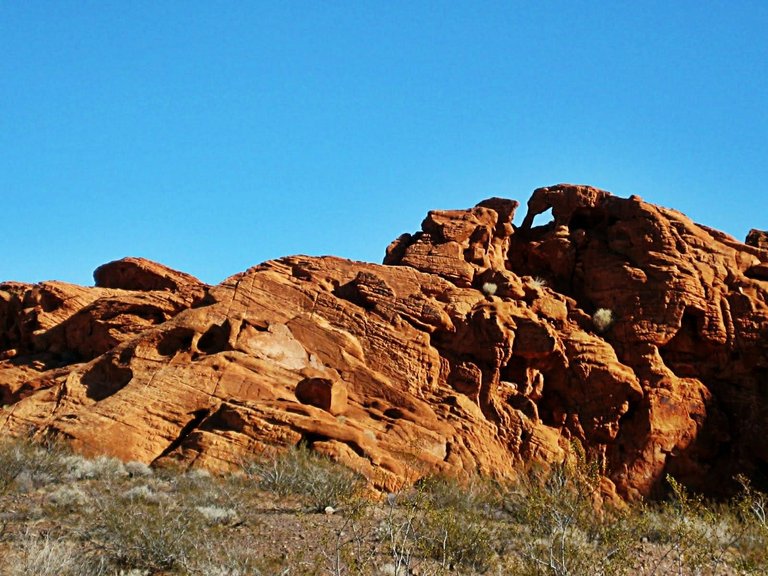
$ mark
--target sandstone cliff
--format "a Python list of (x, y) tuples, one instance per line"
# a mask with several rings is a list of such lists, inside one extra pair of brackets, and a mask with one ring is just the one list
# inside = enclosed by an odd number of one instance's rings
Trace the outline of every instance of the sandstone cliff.
[[(600, 466), (608, 488), (629, 499), (655, 494), (667, 472), (691, 487), (715, 494), (731, 489), (734, 475), (746, 474), (760, 487), (768, 488), (768, 447), (763, 428), (768, 418), (768, 234), (752, 231), (747, 244), (695, 223), (678, 212), (584, 186), (561, 185), (534, 191), (521, 227), (512, 226), (516, 201), (492, 198), (468, 210), (429, 212), (419, 233), (402, 235), (389, 246), (383, 265), (299, 256), (263, 263), (213, 286), (146, 260), (129, 258), (102, 266), (95, 273), (95, 288), (52, 282), (30, 285), (10, 282), (0, 285), (0, 423), (2, 434), (57, 434), (85, 453), (107, 452), (126, 459), (217, 468), (232, 466), (267, 446), (305, 443), (365, 473), (379, 488), (390, 489), (430, 472), (477, 472), (510, 478), (531, 462), (561, 462), (577, 441)], [(551, 210), (553, 222), (533, 228), (534, 215)]]

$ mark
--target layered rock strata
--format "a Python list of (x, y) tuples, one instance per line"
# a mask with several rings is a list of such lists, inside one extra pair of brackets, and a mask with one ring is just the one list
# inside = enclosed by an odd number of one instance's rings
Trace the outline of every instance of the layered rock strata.
[[(761, 487), (768, 485), (768, 447), (761, 430), (768, 414), (768, 252), (764, 233), (752, 231), (747, 244), (693, 222), (677, 212), (586, 186), (563, 185), (535, 190), (520, 228), (513, 225), (516, 201), (492, 198), (468, 210), (430, 212), (418, 233), (403, 235), (389, 246), (383, 265), (299, 256), (267, 262), (212, 286), (152, 262), (130, 258), (104, 265), (95, 272), (96, 286), (88, 288), (53, 282), (31, 285), (10, 282), (0, 285), (0, 425), (4, 434), (57, 434), (85, 453), (105, 453), (149, 463), (228, 468), (271, 446), (305, 443), (365, 473), (378, 488), (391, 490), (428, 473), (481, 473), (509, 479), (531, 464), (561, 462), (578, 443), (599, 466), (607, 489), (629, 499), (656, 494), (668, 473), (691, 487), (715, 495), (731, 489), (735, 474), (745, 474)], [(535, 215), (551, 211), (551, 223), (533, 227)]]

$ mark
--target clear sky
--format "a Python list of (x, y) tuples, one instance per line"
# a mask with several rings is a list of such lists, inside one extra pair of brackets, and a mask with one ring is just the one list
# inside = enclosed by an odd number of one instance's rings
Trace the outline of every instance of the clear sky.
[(416, 231), (429, 208), (468, 208), (488, 196), (514, 197), (524, 205), (534, 188), (561, 182), (592, 184), (624, 197), (632, 194), (683, 211), (694, 219), (743, 239), (751, 226), (768, 230), (768, 1), (684, 1), (369, 1), (27, 1), (0, 1), (0, 197), (2, 209), (0, 280), (39, 281), (51, 278), (91, 285), (93, 268), (128, 255), (151, 258), (214, 283), (261, 261), (295, 253), (327, 254), (380, 263), (388, 243), (404, 231)]

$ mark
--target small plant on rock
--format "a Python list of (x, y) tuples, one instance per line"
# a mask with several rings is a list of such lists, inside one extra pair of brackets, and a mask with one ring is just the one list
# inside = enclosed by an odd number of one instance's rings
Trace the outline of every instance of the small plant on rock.
[(604, 308), (600, 308), (592, 315), (593, 324), (596, 330), (601, 333), (606, 331), (614, 322), (614, 316), (612, 310)]

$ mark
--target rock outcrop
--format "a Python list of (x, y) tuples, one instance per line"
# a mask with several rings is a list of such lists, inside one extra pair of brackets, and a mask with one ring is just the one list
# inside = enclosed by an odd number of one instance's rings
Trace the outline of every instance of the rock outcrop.
[[(418, 233), (402, 235), (389, 246), (383, 266), (335, 258), (294, 256), (258, 265), (215, 286), (142, 259), (126, 259), (97, 268), (95, 288), (53, 282), (31, 285), (10, 282), (0, 285), (0, 424), (3, 434), (57, 434), (85, 453), (106, 453), (150, 463), (227, 468), (267, 447), (303, 442), (365, 473), (378, 488), (392, 489), (428, 473), (482, 473), (510, 479), (532, 462), (551, 463), (566, 459), (577, 442), (600, 467), (608, 488), (629, 499), (656, 494), (666, 474), (714, 496), (731, 490), (735, 474), (748, 475), (758, 487), (768, 487), (768, 447), (761, 430), (768, 417), (768, 256), (764, 233), (752, 231), (748, 245), (693, 222), (677, 212), (584, 186), (563, 185), (535, 190), (520, 228), (513, 226), (516, 201), (492, 198), (468, 210), (430, 212)], [(534, 228), (533, 217), (551, 209), (552, 223)]]

